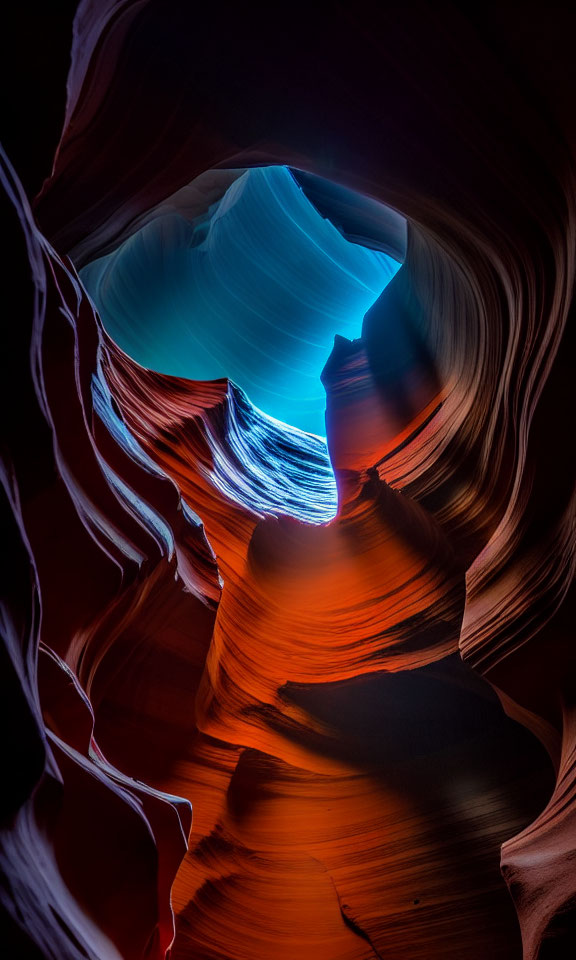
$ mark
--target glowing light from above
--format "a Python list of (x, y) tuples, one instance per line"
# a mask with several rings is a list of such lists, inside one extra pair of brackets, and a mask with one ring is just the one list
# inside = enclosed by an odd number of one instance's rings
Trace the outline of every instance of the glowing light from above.
[(286, 167), (268, 167), (249, 170), (233, 183), (220, 202), (212, 206), (206, 215), (190, 222), (178, 213), (165, 214), (147, 224), (112, 253), (86, 266), (80, 273), (110, 335), (126, 353), (148, 368), (197, 381), (227, 377), (243, 389), (253, 404), (272, 417), (317, 435), (323, 435), (325, 398), (319, 375), (331, 351), (335, 333), (351, 339), (360, 336), (363, 316), (402, 265), (387, 255), (348, 241), (312, 204)]

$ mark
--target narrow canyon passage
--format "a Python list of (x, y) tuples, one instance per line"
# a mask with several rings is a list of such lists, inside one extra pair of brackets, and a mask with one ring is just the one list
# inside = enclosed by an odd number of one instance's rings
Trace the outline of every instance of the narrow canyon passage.
[[(44, 16), (7, 34), (17, 53), (33, 30), (35, 55), (14, 57), (2, 163), (6, 329), (2, 376), (3, 577), (1, 697), (5, 771), (0, 827), (0, 948), (15, 960), (373, 960), (486, 960), (566, 960), (574, 951), (574, 450), (570, 441), (575, 213), (573, 15), (554, 6), (545, 14), (491, 3), (468, 15), (452, 6), (337, 4), (328, 16), (309, 4), (266, 13), (230, 4), (214, 10), (173, 0), (81, 0), (47, 56), (50, 27)], [(36, 101), (25, 92), (23, 70), (38, 86)]]

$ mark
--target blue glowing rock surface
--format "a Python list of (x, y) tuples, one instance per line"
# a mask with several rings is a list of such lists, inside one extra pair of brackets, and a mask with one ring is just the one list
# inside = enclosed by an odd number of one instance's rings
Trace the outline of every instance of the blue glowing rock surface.
[(350, 339), (360, 336), (363, 316), (402, 265), (386, 254), (347, 241), (335, 226), (317, 211), (286, 166), (255, 168), (243, 174), (205, 216), (189, 221), (176, 212), (164, 215), (147, 224), (112, 253), (86, 266), (80, 274), (100, 313), (106, 329), (121, 348), (144, 367), (198, 381), (227, 377), (243, 389), (253, 404), (271, 416), (313, 434), (324, 435), (324, 392), (319, 376), (331, 351), (335, 333)]

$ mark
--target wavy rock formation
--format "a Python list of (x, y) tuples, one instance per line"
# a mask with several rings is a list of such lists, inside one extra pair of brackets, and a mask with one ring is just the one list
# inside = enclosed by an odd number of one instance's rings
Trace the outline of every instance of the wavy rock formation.
[[(185, 850), (191, 820), (189, 803), (134, 780), (107, 760), (95, 737), (95, 699), (89, 700), (90, 676), (103, 661), (113, 636), (113, 624), (144, 604), (157, 582), (159, 598), (171, 592), (179, 601), (185, 584), (178, 572), (177, 552), (191, 553), (198, 539), (209, 557), (206, 572), (211, 587), (215, 586), (214, 564), (199, 528), (191, 526), (182, 514), (177, 491), (151, 464), (138, 463), (96, 418), (91, 397), (91, 380), (98, 361), (99, 335), (96, 317), (70, 263), (62, 262), (36, 228), (13, 172), (3, 158), (2, 179), (6, 194), (5, 208), (18, 246), (13, 250), (14, 270), (8, 275), (21, 308), (20, 341), (10, 356), (13, 379), (4, 378), (5, 408), (14, 403), (19, 413), (8, 433), (2, 474), (5, 495), (13, 514), (7, 542), (14, 558), (3, 599), (5, 735), (18, 776), (8, 776), (3, 794), (2, 907), (7, 929), (4, 935), (11, 956), (90, 957), (163, 957), (173, 938), (173, 917), (168, 893)], [(187, 608), (211, 609), (212, 600), (188, 577)], [(122, 474), (141, 490), (142, 499), (119, 478)], [(91, 643), (91, 634), (101, 627), (100, 642)]]
[[(328, 20), (311, 7), (284, 16), (281, 29), (234, 5), (213, 14), (174, 0), (83, 0), (76, 12), (64, 127), (53, 168), (32, 210), (5, 156), (6, 301), (15, 304), (1, 383), (6, 423), (2, 462), (8, 571), (2, 585), (2, 695), (5, 781), (0, 826), (0, 937), (10, 958), (266, 960), (274, 958), (440, 960), (566, 960), (576, 945), (574, 652), (573, 648), (574, 458), (568, 435), (575, 212), (570, 14), (559, 10), (540, 17), (489, 6), (467, 18), (454, 8), (337, 6)], [(272, 419), (231, 379), (194, 380), (142, 366), (133, 355), (134, 331), (150, 346), (127, 297), (107, 333), (77, 271), (82, 273), (106, 316), (103, 263), (119, 266), (127, 251), (176, 215), (197, 226), (253, 177), (248, 168), (275, 166), (330, 225), (342, 251), (366, 262), (405, 261), (382, 294), (372, 287), (358, 340), (339, 334), (321, 376), (326, 394), (326, 440)], [(248, 261), (259, 257), (255, 230), (244, 249)], [(256, 302), (245, 290), (242, 311)]]

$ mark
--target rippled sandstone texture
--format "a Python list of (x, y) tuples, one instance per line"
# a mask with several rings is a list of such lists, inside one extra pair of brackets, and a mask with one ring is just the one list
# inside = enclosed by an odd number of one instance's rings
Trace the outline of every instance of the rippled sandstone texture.
[[(573, 27), (560, 7), (535, 16), (488, 7), (468, 21), (454, 8), (338, 6), (329, 19), (293, 7), (279, 26), (233, 6), (212, 16), (183, 3), (81, 3), (76, 17), (65, 124), (53, 171), (31, 211), (8, 162), (3, 162), (9, 350), (5, 349), (3, 477), (7, 510), (3, 541), (10, 561), (3, 586), (2, 943), (10, 957), (162, 958), (173, 941), (172, 958), (479, 958), (565, 959), (574, 951), (575, 754), (573, 609), (574, 499), (570, 330), (574, 253)], [(328, 445), (340, 498), (335, 519), (318, 523), (328, 473), (319, 443), (266, 428), (241, 392), (226, 380), (200, 384), (147, 371), (130, 360), (105, 334), (75, 272), (129, 235), (135, 223), (209, 169), (284, 163), (389, 203), (409, 219), (406, 263), (364, 322), (361, 341), (338, 340), (325, 370)]]

